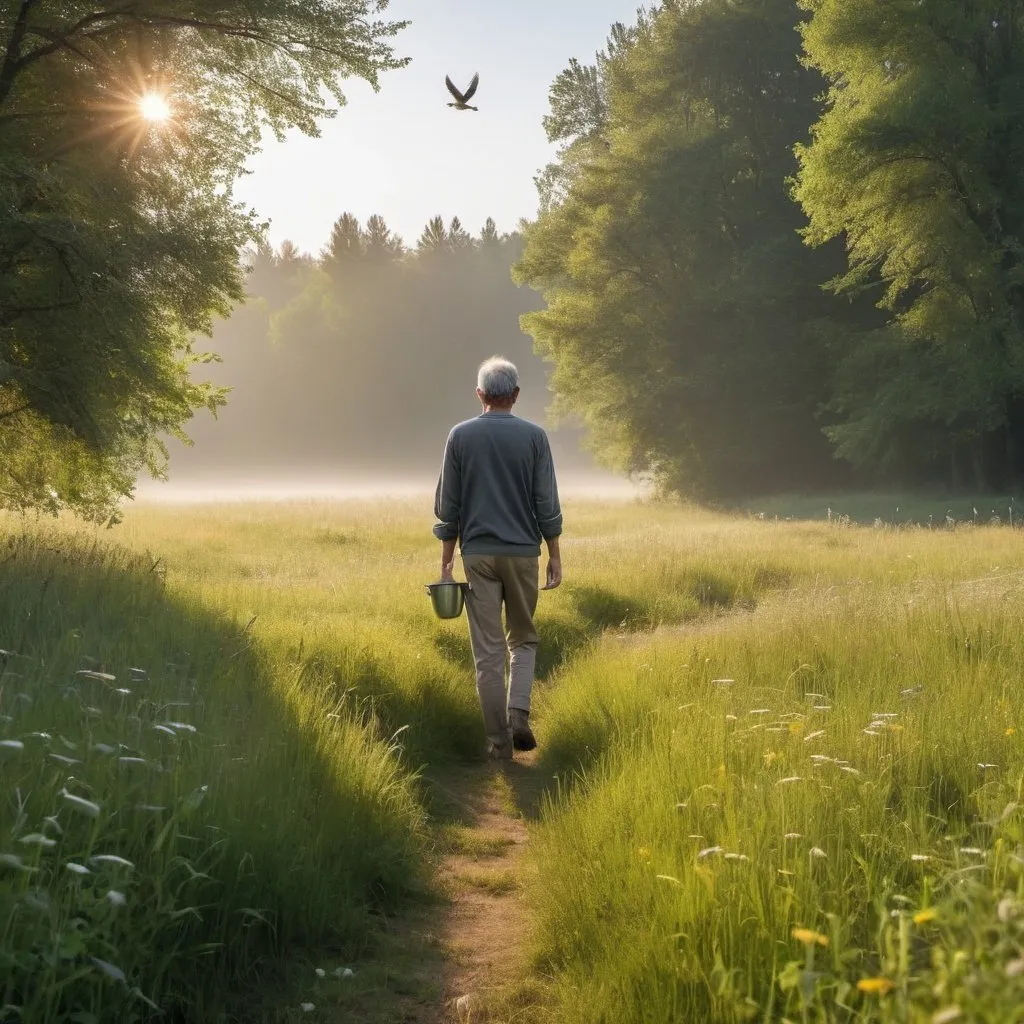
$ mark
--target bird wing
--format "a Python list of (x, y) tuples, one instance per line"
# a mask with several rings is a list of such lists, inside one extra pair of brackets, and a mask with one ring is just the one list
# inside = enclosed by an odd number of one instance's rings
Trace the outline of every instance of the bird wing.
[(458, 103), (465, 103), (467, 98), (462, 95), (452, 82), (449, 76), (446, 75), (445, 82), (449, 91)]
[(479, 73), (475, 73), (464, 96), (464, 102), (468, 102), (472, 98), (476, 91), (479, 83)]

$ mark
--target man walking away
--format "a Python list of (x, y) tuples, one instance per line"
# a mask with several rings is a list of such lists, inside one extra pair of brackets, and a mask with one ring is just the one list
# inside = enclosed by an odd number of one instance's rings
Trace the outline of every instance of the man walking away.
[[(480, 365), (476, 393), (483, 407), (482, 415), (454, 426), (448, 437), (435, 499), (435, 536), (442, 541), (441, 580), (452, 580), (456, 542), (460, 545), (466, 578), (471, 586), (466, 603), (479, 695), (490, 756), (502, 760), (512, 759), (513, 750), (532, 750), (537, 744), (528, 722), (538, 640), (533, 621), (538, 597), (538, 577), (542, 538), (549, 548), (545, 590), (555, 589), (562, 581), (559, 540), (563, 524), (548, 436), (541, 427), (513, 415), (511, 410), (520, 394), (518, 372), (513, 364), (497, 356)], [(505, 667), (506, 651), (509, 656), (509, 679), (506, 697)]]

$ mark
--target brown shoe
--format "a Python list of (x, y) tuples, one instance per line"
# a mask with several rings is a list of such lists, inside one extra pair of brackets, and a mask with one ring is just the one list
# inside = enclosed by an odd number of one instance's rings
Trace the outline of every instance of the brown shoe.
[(535, 749), (537, 744), (536, 740), (528, 723), (528, 712), (518, 709), (509, 709), (509, 718), (512, 731), (512, 743), (515, 750), (528, 751)]

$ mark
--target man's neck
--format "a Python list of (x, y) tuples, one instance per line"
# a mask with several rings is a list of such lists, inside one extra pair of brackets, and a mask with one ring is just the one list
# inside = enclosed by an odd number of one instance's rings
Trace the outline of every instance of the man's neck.
[(511, 414), (512, 410), (512, 404), (501, 405), (493, 404), (483, 404), (483, 414), (488, 414), (492, 413), (501, 414)]

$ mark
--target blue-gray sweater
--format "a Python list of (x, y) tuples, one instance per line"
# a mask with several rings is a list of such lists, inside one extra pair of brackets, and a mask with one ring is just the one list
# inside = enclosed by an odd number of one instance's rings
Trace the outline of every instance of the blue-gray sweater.
[(433, 532), (439, 540), (459, 540), (462, 554), (539, 556), (541, 540), (559, 536), (563, 526), (551, 451), (544, 429), (511, 413), (489, 412), (454, 426), (448, 437), (435, 499), (435, 514), (438, 520)]

